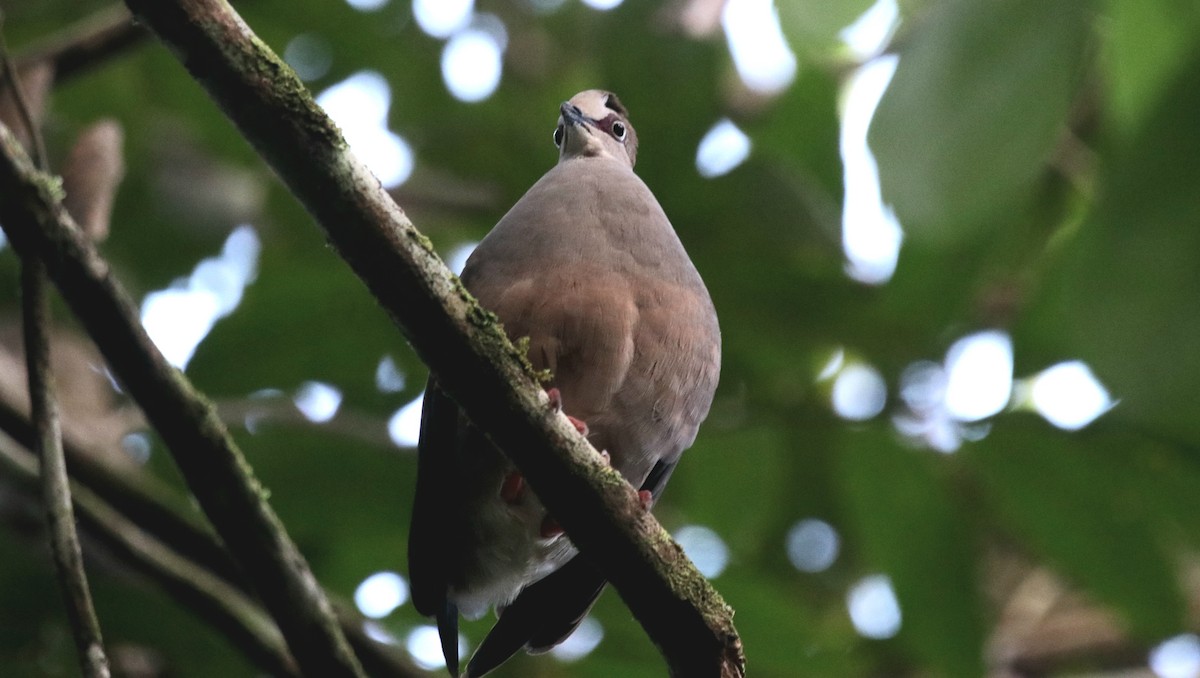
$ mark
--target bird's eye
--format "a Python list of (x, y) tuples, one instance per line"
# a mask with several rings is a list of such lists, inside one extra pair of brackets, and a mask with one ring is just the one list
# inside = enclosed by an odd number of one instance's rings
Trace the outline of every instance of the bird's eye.
[(612, 132), (615, 138), (620, 141), (624, 141), (627, 133), (626, 126), (620, 122), (614, 122), (612, 125)]
[(556, 147), (561, 147), (564, 139), (564, 125), (559, 125), (555, 130), (553, 134), (553, 140)]

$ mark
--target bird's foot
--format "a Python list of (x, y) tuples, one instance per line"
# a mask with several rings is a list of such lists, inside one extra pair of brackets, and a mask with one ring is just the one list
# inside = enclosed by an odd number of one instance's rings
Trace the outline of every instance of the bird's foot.
[(526, 489), (526, 484), (523, 477), (519, 472), (514, 470), (505, 476), (500, 489), (500, 498), (509, 505), (519, 503)]
[(551, 516), (547, 514), (542, 521), (539, 531), (539, 536), (544, 539), (551, 539), (562, 535), (564, 531), (557, 521)]
[(557, 387), (552, 387), (547, 389), (546, 390), (546, 394), (549, 400), (550, 409), (561, 412), (562, 410), (562, 400), (561, 393)]
[(567, 419), (580, 434), (584, 436), (588, 435), (589, 430), (586, 422), (570, 415), (566, 415)]
[(638, 496), (639, 500), (644, 510), (649, 510), (653, 502), (653, 496), (651, 491), (647, 490), (638, 490)]
[[(563, 405), (561, 393), (557, 387), (551, 387), (545, 391), (549, 399), (550, 408), (557, 412), (563, 412)], [(567, 419), (580, 434), (586, 436), (588, 433), (588, 428), (586, 422), (570, 415), (566, 414)]]

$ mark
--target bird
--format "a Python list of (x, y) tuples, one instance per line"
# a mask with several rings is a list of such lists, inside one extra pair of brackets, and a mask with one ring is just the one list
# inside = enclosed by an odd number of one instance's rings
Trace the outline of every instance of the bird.
[[(721, 340), (715, 308), (705, 285), (654, 194), (634, 172), (639, 140), (621, 101), (612, 92), (587, 89), (561, 104), (553, 137), (559, 159), (496, 224), (469, 256), (460, 280), (483, 307), (496, 315), (512, 341), (521, 341), (534, 368), (551, 375), (545, 387), (552, 402), (635, 489), (647, 511), (659, 497), (685, 449), (692, 445), (712, 403), (720, 372)], [(413, 604), (420, 614), (436, 618), (448, 673), (459, 676), (458, 617), (478, 618), (494, 607), (499, 618), (468, 663), (466, 677), (481, 677), (522, 649), (539, 654), (562, 642), (582, 621), (607, 583), (597, 568), (577, 551), (514, 466), (439, 387), (436, 374), (430, 376), (423, 400), (416, 486), (409, 536), (409, 573)]]

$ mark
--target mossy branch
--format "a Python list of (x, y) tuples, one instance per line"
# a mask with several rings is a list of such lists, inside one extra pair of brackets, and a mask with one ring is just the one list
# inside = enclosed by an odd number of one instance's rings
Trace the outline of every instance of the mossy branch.
[(326, 236), (400, 328), (420, 356), (438, 376), (439, 384), (510, 456), (583, 553), (607, 576), (664, 654), (674, 676), (741, 676), (745, 670), (740, 641), (732, 624), (732, 612), (649, 513), (641, 509), (634, 490), (617, 475), (561, 415), (553, 412), (523, 357), (435, 255), (430, 246), (360, 161), (352, 155), (336, 126), (322, 112), (294, 73), (256, 37), (229, 5), (218, 0), (126, 0), (133, 13), (167, 45), (322, 226)]
[[(296, 675), (297, 669), (275, 624), (253, 597), (253, 591), (216, 536), (209, 531), (187, 501), (152, 475), (106, 461), (103, 453), (68, 437), (64, 442), (69, 473), (82, 529), (130, 568), (141, 573), (228, 638), (258, 667), (274, 675)], [(364, 618), (344, 602), (330, 596), (338, 622), (369, 674), (399, 678), (424, 676), (398, 647), (371, 638), (364, 629)], [(34, 433), (31, 421), (0, 399), (0, 474), (16, 480), (18, 485), (30, 488), (36, 483), (35, 459), (26, 449), (31, 445)]]
[(136, 308), (85, 234), (78, 228), (62, 206), (62, 189), (54, 178), (37, 171), (7, 128), (0, 125), (0, 223), (21, 257), (39, 257), (67, 303), (91, 335), (111, 367), (167, 445), (195, 497), (277, 623), (303, 673), (322, 676), (362, 676), (362, 671), (338, 627), (331, 608), (305, 561), (265, 499), (265, 494), (210, 403), (195, 391), (185, 376), (166, 362), (141, 325)]
[[(65, 463), (56, 387), (50, 364), (50, 314), (45, 267), (38, 253), (26, 253), (22, 258), (21, 275), (22, 328), (31, 416), (35, 433), (32, 446), (39, 460), (44, 513), (46, 517), (51, 552), (77, 651), (81, 670), (86, 678), (108, 678), (111, 674), (99, 624), (88, 583), (75, 523), (75, 515)], [(26, 99), (18, 72), (11, 61), (3, 31), (3, 14), (0, 12), (0, 59), (6, 79), (5, 93), (13, 100), (18, 117), (30, 141), (37, 164), (43, 169), (49, 165), (40, 127)]]

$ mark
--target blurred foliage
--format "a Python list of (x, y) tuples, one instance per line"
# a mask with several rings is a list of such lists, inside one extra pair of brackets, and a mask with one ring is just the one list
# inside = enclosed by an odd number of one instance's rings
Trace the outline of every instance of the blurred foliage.
[[(894, 280), (875, 288), (845, 276), (840, 238), (839, 86), (852, 68), (837, 33), (871, 3), (778, 2), (783, 29), (800, 61), (796, 82), (776, 97), (751, 96), (739, 83), (718, 24), (681, 29), (682, 8), (716, 7), (712, 2), (627, 3), (604, 13), (570, 2), (550, 13), (521, 0), (477, 2), (506, 23), (509, 39), (502, 85), (481, 104), (461, 104), (446, 92), (438, 65), (443, 42), (422, 33), (402, 0), (364, 14), (341, 2), (244, 1), (237, 8), (263, 40), (279, 52), (298, 34), (314, 33), (330, 43), (333, 68), (308, 85), (317, 92), (365, 68), (382, 73), (393, 89), (390, 126), (416, 149), (417, 171), (400, 193), (402, 206), (443, 253), (483, 234), (556, 159), (550, 139), (558, 102), (589, 86), (613, 89), (629, 107), (642, 142), (638, 171), (656, 193), (711, 289), (724, 331), (724, 372), (713, 412), (657, 510), (668, 529), (699, 522), (715, 529), (731, 548), (731, 563), (714, 584), (734, 606), (753, 676), (979, 675), (1027, 649), (1020, 641), (999, 647), (1020, 574), (1043, 565), (1114, 614), (1135, 665), (1155, 642), (1195, 626), (1196, 597), (1186, 598), (1189, 556), (1200, 543), (1200, 350), (1200, 6), (1190, 0), (918, 0), (901, 2), (902, 24), (893, 42), (900, 64), (871, 129), (885, 195), (907, 232)], [(262, 389), (294, 390), (309, 379), (331, 383), (344, 393), (343, 409), (382, 439), (388, 417), (420, 392), (426, 371), (295, 201), (169, 53), (151, 40), (57, 89), (45, 130), (51, 150), (61, 158), (78, 129), (112, 115), (125, 126), (128, 171), (104, 253), (137, 298), (186, 274), (241, 222), (253, 223), (263, 242), (259, 273), (236, 312), (219, 322), (188, 367), (189, 376), (217, 402), (239, 401)], [(1069, 359), (1084, 359), (1120, 403), (1082, 432), (1062, 432), (1025, 412), (993, 416), (982, 438), (947, 456), (900, 437), (890, 423), (895, 404), (871, 422), (851, 424), (835, 416), (821, 368), (837, 347), (881, 369), (893, 397), (906, 364), (939, 359), (956, 338), (985, 327), (1011, 332), (1018, 377)], [(250, 432), (236, 420), (231, 426), (321, 582), (345, 597), (373, 571), (403, 570), (414, 455), (351, 433), (338, 418), (326, 427), (265, 418)], [(255, 674), (222, 637), (102, 555), (91, 560), (99, 616), (112, 646), (151, 653), (177, 677)], [(0, 673), (6, 676), (74, 675), (71, 647), (46, 556), (29, 526), (4, 509), (9, 530), (0, 531)], [(595, 611), (607, 635), (593, 655), (569, 665), (547, 657), (514, 659), (497, 676), (659, 676), (662, 662), (615, 594), (608, 593)], [(896, 638), (870, 641), (857, 635), (846, 612), (846, 592), (864, 574), (889, 575), (904, 618)], [(6, 1), (8, 39), (17, 52), (105, 4), (94, 0)], [(703, 180), (693, 164), (699, 139), (723, 115), (734, 119), (755, 144), (749, 160), (725, 177)], [(784, 550), (785, 534), (806, 516), (826, 520), (842, 535), (842, 552), (832, 567), (815, 575), (793, 569)], [(373, 373), (384, 355), (392, 355), (408, 379), (403, 393), (380, 393)], [(2, 317), (15, 317), (15, 259), (0, 252)], [(1112, 653), (1087, 653), (1087, 638), (1077, 638), (1084, 650), (1053, 670), (1104, 668)], [(421, 621), (407, 604), (381, 623), (399, 639)], [(156, 444), (146, 470), (179, 485), (166, 451)], [(464, 629), (474, 644), (487, 631), (486, 619)], [(1037, 639), (1036, 622), (1016, 637)]]

